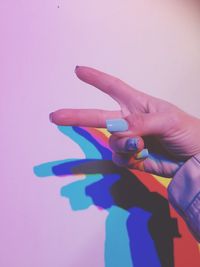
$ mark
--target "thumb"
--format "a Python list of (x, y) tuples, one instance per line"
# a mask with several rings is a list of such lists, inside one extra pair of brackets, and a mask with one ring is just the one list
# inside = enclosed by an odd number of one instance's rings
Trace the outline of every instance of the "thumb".
[(161, 135), (166, 132), (167, 128), (168, 130), (170, 126), (169, 124), (170, 122), (169, 118), (171, 117), (168, 114), (164, 113), (135, 113), (137, 114), (132, 114), (126, 117), (125, 118), (125, 119), (128, 123), (129, 126), (128, 131), (134, 133), (134, 135), (142, 136), (155, 135)]

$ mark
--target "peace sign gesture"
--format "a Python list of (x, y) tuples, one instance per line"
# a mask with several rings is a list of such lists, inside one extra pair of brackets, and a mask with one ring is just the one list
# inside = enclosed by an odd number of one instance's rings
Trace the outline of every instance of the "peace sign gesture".
[[(167, 177), (172, 177), (186, 160), (192, 156), (200, 152), (200, 142), (199, 138), (200, 126), (200, 120), (186, 113), (175, 106), (163, 100), (153, 97), (135, 89), (119, 79), (110, 75), (92, 68), (81, 66), (77, 66), (75, 72), (79, 79), (99, 89), (113, 98), (120, 105), (121, 109), (117, 111), (110, 111), (95, 109), (60, 109), (50, 114), (50, 120), (57, 125), (71, 125), (101, 128), (107, 128), (112, 134), (109, 140), (110, 147), (113, 151), (113, 160), (117, 165), (146, 171), (155, 174)], [(143, 149), (144, 147), (148, 148), (149, 153), (147, 153), (147, 149)]]

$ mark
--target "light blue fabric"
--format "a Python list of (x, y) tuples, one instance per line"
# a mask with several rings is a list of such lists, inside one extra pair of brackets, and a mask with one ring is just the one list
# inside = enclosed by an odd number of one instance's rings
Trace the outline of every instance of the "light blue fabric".
[(179, 214), (183, 217), (192, 233), (197, 240), (200, 241), (200, 153), (192, 157), (182, 165), (175, 175), (170, 184), (168, 188), (169, 201)]

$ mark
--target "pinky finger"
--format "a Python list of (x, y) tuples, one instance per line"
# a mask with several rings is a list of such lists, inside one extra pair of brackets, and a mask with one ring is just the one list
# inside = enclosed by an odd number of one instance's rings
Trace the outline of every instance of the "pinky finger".
[(143, 149), (143, 150), (139, 152), (134, 155), (129, 154), (125, 154), (113, 152), (112, 157), (113, 162), (117, 165), (121, 167), (127, 167), (125, 168), (135, 169), (139, 170), (144, 171), (144, 161), (148, 156), (148, 151), (147, 149)]

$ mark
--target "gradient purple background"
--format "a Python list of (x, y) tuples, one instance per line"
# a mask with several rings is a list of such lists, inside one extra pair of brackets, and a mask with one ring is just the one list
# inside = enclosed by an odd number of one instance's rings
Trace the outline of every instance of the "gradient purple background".
[(51, 267), (104, 266), (104, 249), (106, 212), (93, 207), (83, 211), (72, 212), (66, 199), (60, 197), (60, 188), (78, 178), (72, 177), (61, 179), (51, 177), (41, 180), (33, 174), (33, 166), (45, 162), (69, 158), (79, 158), (84, 156), (78, 145), (63, 136), (48, 120), (48, 113), (62, 107), (81, 108), (92, 107), (114, 109), (118, 108), (117, 104), (106, 95), (78, 80), (73, 73), (75, 65), (86, 65), (98, 68), (117, 76), (147, 93), (169, 100), (192, 114), (200, 116), (199, 102), (200, 96), (200, 78), (199, 74), (200, 64), (200, 36), (199, 32), (200, 6), (197, 1), (160, 1), (156, 0), (146, 1), (116, 0), (86, 1), (52, 0), (1, 0), (0, 5), (0, 105), (1, 127), (0, 133), (1, 141), (1, 178), (0, 207), (1, 211), (0, 228), (0, 267), (35, 267), (46, 266)]

